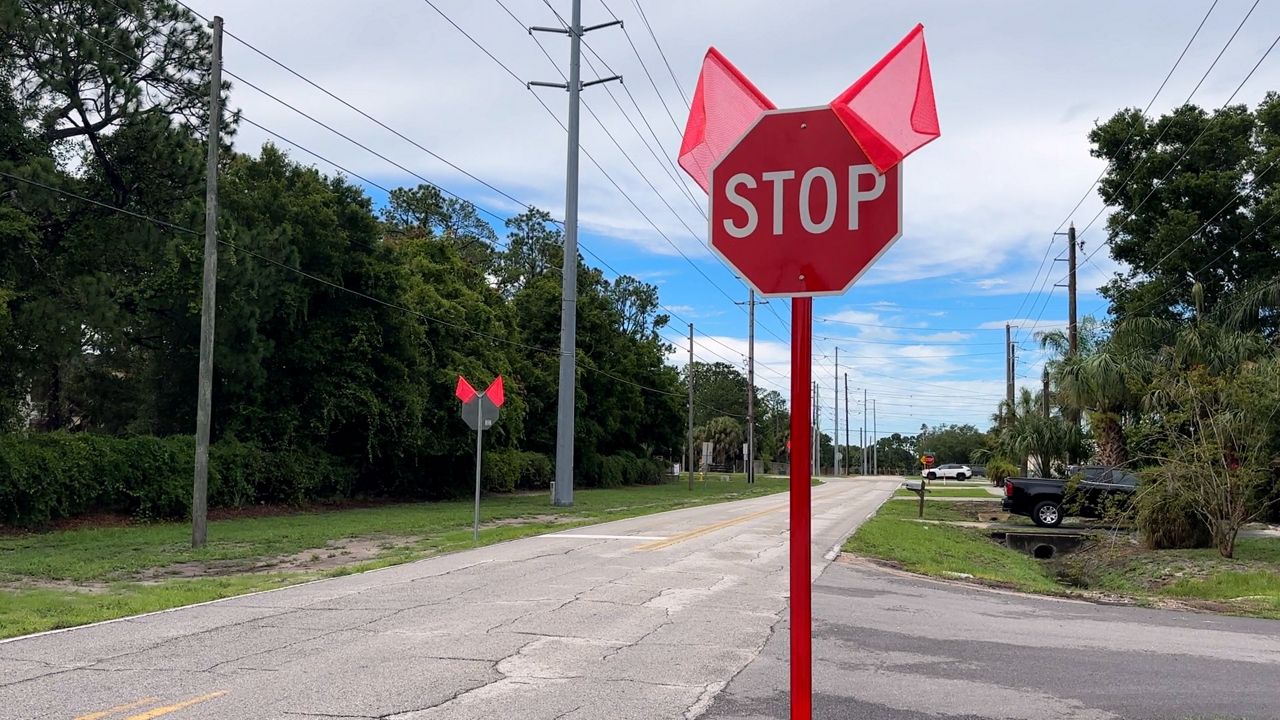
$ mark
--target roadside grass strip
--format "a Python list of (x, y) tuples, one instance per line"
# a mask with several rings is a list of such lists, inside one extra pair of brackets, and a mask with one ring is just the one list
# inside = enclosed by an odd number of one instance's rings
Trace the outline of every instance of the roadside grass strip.
[[(210, 521), (208, 546), (196, 551), (189, 547), (190, 529), (188, 523), (133, 523), (111, 527), (92, 527), (37, 533), (0, 535), (0, 639), (171, 608), (388, 566), (478, 546), (471, 540), (472, 501), (454, 501), (300, 512)], [(692, 490), (683, 482), (609, 489), (578, 489), (571, 508), (551, 507), (547, 493), (488, 496), (482, 500), (480, 546), (593, 524), (683, 508), (769, 495), (787, 490), (787, 479), (762, 477), (753, 486), (741, 481), (695, 482)]]
[(1045, 562), (1004, 546), (982, 530), (944, 524), (957, 521), (973, 522), (979, 512), (989, 512), (993, 507), (980, 503), (925, 502), (925, 519), (937, 522), (916, 522), (917, 505), (909, 502), (888, 502), (847, 541), (843, 551), (880, 561), (903, 570), (945, 579), (965, 581), (1048, 595), (1090, 598), (1126, 598), (1136, 604), (1280, 619), (1280, 538), (1249, 537), (1238, 540), (1234, 559), (1224, 559), (1214, 549), (1152, 550), (1143, 547), (1131, 533), (1121, 533), (1087, 545), (1083, 550)]

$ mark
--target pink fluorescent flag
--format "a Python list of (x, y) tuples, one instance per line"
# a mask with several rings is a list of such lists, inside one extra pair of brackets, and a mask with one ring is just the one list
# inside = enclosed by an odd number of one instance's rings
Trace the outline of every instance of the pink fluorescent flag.
[(706, 54), (695, 91), (678, 158), (679, 165), (707, 192), (709, 185), (711, 169), (720, 158), (746, 131), (765, 110), (775, 109), (775, 105), (717, 50), (713, 46)]
[(868, 72), (831, 102), (830, 106), (878, 170), (883, 173), (897, 164), (908, 155), (939, 136), (940, 131), (922, 24), (917, 26)]
[(504, 392), (503, 377), (499, 375), (486, 390), (485, 394), (496, 407), (501, 407), (504, 403), (505, 399)]
[(459, 375), (455, 394), (464, 405), (475, 397), (477, 393), (467, 380), (463, 377)]

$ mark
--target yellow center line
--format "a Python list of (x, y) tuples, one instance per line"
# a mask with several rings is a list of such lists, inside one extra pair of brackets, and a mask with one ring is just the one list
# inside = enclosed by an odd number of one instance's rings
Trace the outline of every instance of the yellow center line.
[(193, 705), (211, 700), (227, 694), (227, 691), (219, 691), (199, 696), (170, 705), (158, 707), (148, 711), (130, 716), (123, 720), (149, 720), (169, 714)]
[(157, 697), (148, 697), (112, 707), (102, 711), (93, 712), (76, 717), (74, 720), (100, 720), (113, 714), (130, 710), (155, 703), (161, 700)]
[(680, 534), (672, 536), (664, 540), (652, 542), (637, 546), (636, 551), (648, 551), (662, 549), (698, 537), (759, 517), (775, 512), (786, 509), (789, 505), (780, 505), (749, 514), (740, 516), (699, 528)]

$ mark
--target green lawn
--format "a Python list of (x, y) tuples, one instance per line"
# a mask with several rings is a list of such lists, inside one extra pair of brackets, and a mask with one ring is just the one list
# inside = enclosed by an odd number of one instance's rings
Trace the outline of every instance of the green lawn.
[[(981, 488), (972, 488), (947, 487), (941, 488), (931, 487), (926, 495), (926, 499), (934, 497), (988, 498), (998, 502), (1000, 497), (992, 494)], [(895, 492), (895, 497), (917, 498), (916, 492), (904, 489), (900, 489)]]
[[(1139, 545), (1128, 534), (1052, 561), (1038, 561), (1025, 554), (1008, 549), (980, 530), (930, 523), (914, 522), (918, 508), (914, 502), (887, 502), (874, 517), (862, 525), (844, 546), (845, 551), (892, 563), (912, 572), (953, 579), (968, 575), (981, 582), (1032, 592), (1059, 595), (1090, 591), (1131, 597), (1142, 603), (1156, 605), (1176, 600), (1204, 610), (1280, 619), (1280, 538), (1251, 538), (1238, 541), (1234, 559), (1222, 559), (1214, 549), (1151, 551)], [(972, 520), (985, 503), (926, 503), (925, 519), (943, 521)]]
[[(395, 505), (209, 522), (208, 545), (199, 551), (190, 549), (188, 523), (152, 523), (0, 537), (0, 638), (168, 608), (408, 561), (433, 554), (473, 547), (471, 501)], [(683, 482), (613, 489), (577, 490), (574, 508), (553, 508), (546, 493), (485, 497), (482, 502), (480, 545), (611, 520), (786, 491), (787, 479), (760, 478), (755, 485), (709, 478), (690, 489)]]
[[(1043, 564), (1024, 554), (1008, 549), (976, 530), (937, 524), (913, 522), (917, 512), (916, 504), (903, 502), (885, 503), (874, 518), (864, 523), (845, 545), (844, 551), (898, 563), (904, 570), (949, 578), (963, 573), (986, 582), (1033, 592), (1057, 593), (1061, 587)], [(926, 502), (925, 520), (954, 520), (971, 519), (971, 515), (955, 504)]]

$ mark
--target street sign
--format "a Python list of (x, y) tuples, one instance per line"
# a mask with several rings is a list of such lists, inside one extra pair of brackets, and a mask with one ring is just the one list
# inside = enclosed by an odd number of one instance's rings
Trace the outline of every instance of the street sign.
[(921, 461), (923, 465), (927, 468), (933, 466), (936, 461), (935, 456), (931, 454), (926, 454), (921, 457)]
[(499, 407), (484, 394), (478, 394), (461, 406), (461, 416), (471, 430), (475, 431), (488, 430), (497, 420), (499, 416)]
[(813, 296), (843, 294), (902, 234), (902, 159), (940, 134), (923, 30), (919, 24), (861, 78), (824, 107), (781, 111), (714, 47), (707, 52), (693, 97), (679, 153), (679, 164), (709, 195), (710, 246), (760, 294), (770, 297), (791, 297), (791, 440), (798, 444), (790, 454), (789, 541), (790, 626), (790, 720), (811, 720), (812, 676), (810, 440)]
[(483, 431), (490, 428), (498, 419), (499, 409), (505, 400), (502, 377), (498, 376), (483, 393), (477, 393), (464, 377), (459, 376), (454, 395), (462, 402), (461, 414), (463, 419), (472, 430), (476, 431), (476, 458), (473, 523), (473, 540), (478, 542), (478, 531), (482, 462), (482, 443)]
[(901, 164), (880, 173), (830, 107), (766, 111), (712, 168), (709, 194), (711, 247), (762, 295), (796, 297), (842, 294), (902, 235)]

